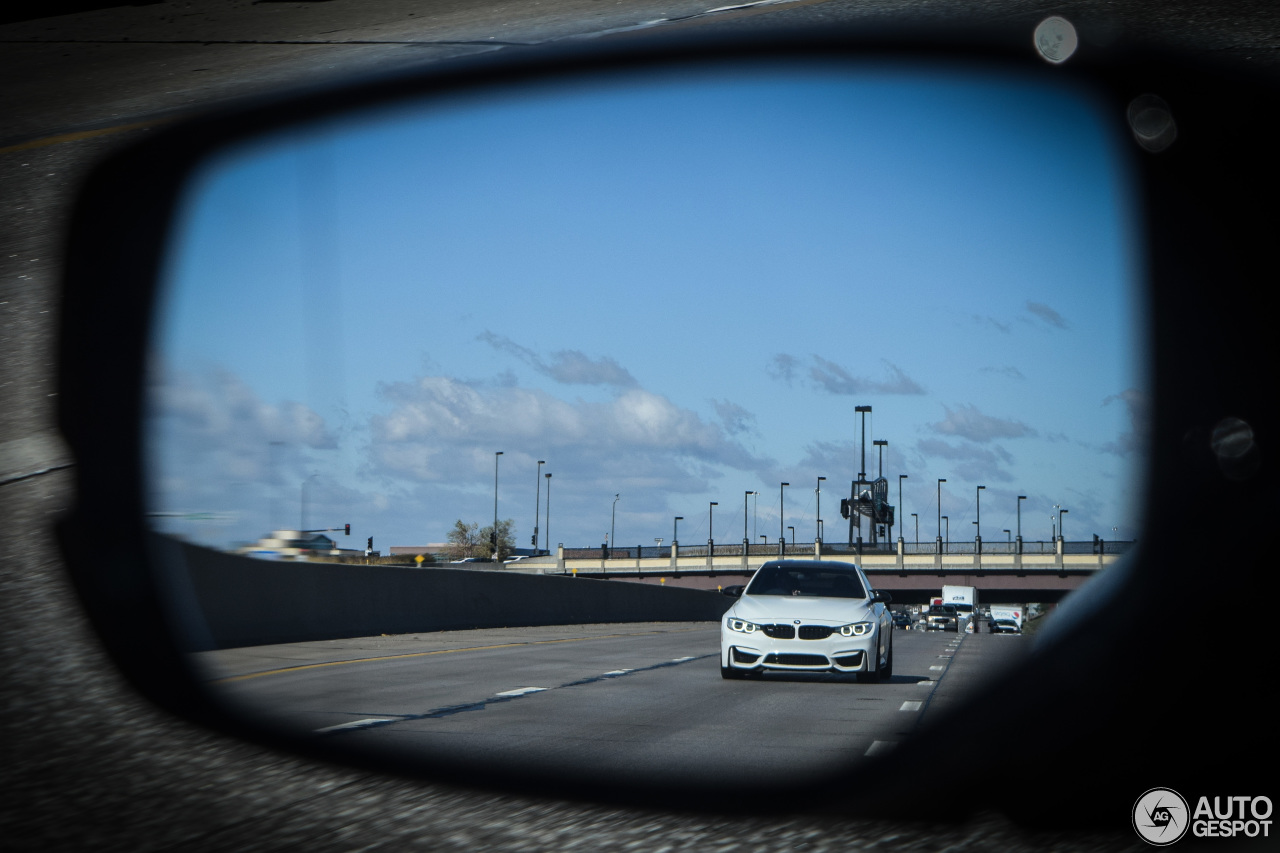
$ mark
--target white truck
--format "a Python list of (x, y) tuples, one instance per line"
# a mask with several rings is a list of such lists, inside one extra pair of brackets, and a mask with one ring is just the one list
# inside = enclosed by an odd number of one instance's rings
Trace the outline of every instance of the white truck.
[(988, 619), (988, 625), (990, 633), (1021, 633), (1026, 609), (1019, 605), (991, 605), (990, 610), (990, 615)]
[(959, 619), (958, 631), (964, 631), (971, 625), (973, 630), (977, 630), (975, 621), (979, 611), (979, 598), (977, 589), (972, 586), (956, 586), (944, 585), (942, 589), (942, 603), (946, 605), (955, 605)]

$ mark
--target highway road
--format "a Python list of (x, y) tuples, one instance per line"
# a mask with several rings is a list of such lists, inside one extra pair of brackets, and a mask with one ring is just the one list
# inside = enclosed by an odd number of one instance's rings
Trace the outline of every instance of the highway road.
[[(522, 49), (519, 44), (613, 32), (626, 39), (679, 27), (851, 22), (874, 14), (953, 19), (1026, 19), (1067, 9), (1019, 0), (980, 3), (913, 0), (803, 2), (706, 15), (719, 2), (554, 0), (539, 3), (496, 0), (401, 0), (270, 3), (224, 0), (173, 1), (0, 25), (0, 354), (0, 565), (0, 838), (13, 850), (407, 850), (822, 850), (879, 849), (1126, 850), (1142, 846), (1134, 837), (1027, 834), (992, 814), (951, 827), (781, 815), (749, 819), (649, 813), (424, 785), (308, 762), (235, 741), (169, 717), (137, 697), (107, 660), (70, 589), (51, 524), (74, 500), (69, 458), (57, 435), (55, 352), (63, 228), (74, 191), (93, 161), (147, 132), (155, 121), (232, 98), (360, 71), (427, 63), (463, 53)], [(1192, 51), (1231, 56), (1257, 68), (1277, 69), (1280, 6), (1264, 2), (1084, 2), (1068, 7), (1077, 22), (1101, 32), (1151, 34)], [(573, 697), (567, 688), (507, 704), (501, 714)], [(796, 684), (720, 684), (712, 676), (708, 690), (791, 690)], [(861, 696), (865, 685), (799, 684)], [(590, 688), (607, 692), (640, 683), (638, 675)], [(993, 646), (984, 635), (965, 639), (961, 651)], [(936, 713), (947, 700), (945, 679), (927, 713)], [(701, 659), (660, 675), (694, 675)], [(538, 685), (512, 676), (492, 687)], [(894, 682), (887, 691), (925, 689)]]
[(634, 780), (745, 778), (766, 772), (770, 784), (799, 782), (893, 747), (914, 731), (927, 715), (974, 690), (1030, 646), (1023, 636), (894, 630), (895, 675), (880, 684), (860, 684), (852, 674), (769, 672), (757, 679), (723, 680), (719, 673), (719, 624), (641, 623), (446, 632), (240, 648), (198, 654), (216, 690), (243, 707), (290, 730), (400, 756), (421, 752), (439, 757), (481, 756), (498, 764), (583, 771)]

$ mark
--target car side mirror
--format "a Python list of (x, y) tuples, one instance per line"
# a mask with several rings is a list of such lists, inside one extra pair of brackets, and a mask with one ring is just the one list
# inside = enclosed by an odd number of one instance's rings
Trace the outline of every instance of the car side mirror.
[[(949, 29), (932, 39), (816, 34), (713, 47), (705, 44), (457, 66), (272, 102), (167, 126), (100, 165), (85, 183), (69, 229), (60, 343), (59, 425), (75, 456), (76, 510), (59, 525), (70, 574), (101, 641), (139, 692), (184, 718), (310, 756), (464, 785), (620, 802), (747, 811), (833, 805), (867, 815), (879, 804), (1006, 807), (1058, 821), (1072, 774), (1048, 773), (1034, 790), (1010, 780), (965, 791), (913, 771), (957, 741), (1082, 767), (1120, 753), (1137, 773), (1108, 774), (1092, 801), (1129, 808), (1130, 787), (1190, 779), (1186, 756), (1166, 748), (1195, 714), (1223, 714), (1212, 692), (1170, 714), (1153, 678), (1129, 677), (1169, 660), (1174, 643), (1160, 621), (1198, 570), (1167, 500), (1193, 478), (1232, 498), (1238, 529), (1268, 529), (1275, 503), (1251, 427), (1268, 419), (1253, 366), (1274, 361), (1266, 314), (1251, 310), (1250, 288), (1269, 278), (1274, 217), (1257, 216), (1257, 199), (1274, 197), (1274, 88), (1088, 47), (1067, 66), (1043, 64), (1024, 35), (970, 45)], [(1004, 440), (1056, 460), (1024, 475), (1041, 491), (1080, 452), (1093, 454), (1092, 481), (1131, 487), (1043, 517), (1057, 545), (1009, 552), (1010, 576), (1032, 568), (1060, 608), (1024, 659), (996, 684), (1008, 707), (935, 706), (908, 738), (807, 749), (820, 763), (783, 768), (805, 782), (778, 787), (747, 752), (706, 741), (711, 763), (675, 775), (662, 752), (646, 777), (624, 759), (602, 768), (576, 705), (582, 687), (715, 668), (714, 654), (683, 649), (641, 669), (594, 667), (532, 687), (521, 668), (497, 683), (490, 667), (446, 669), (461, 658), (534, 643), (425, 649), (415, 635), (452, 630), (706, 620), (725, 610), (702, 578), (726, 571), (707, 516), (707, 560), (690, 574), (676, 541), (658, 558), (581, 557), (614, 579), (563, 578), (565, 547), (530, 571), (410, 571), (326, 546), (337, 562), (256, 558), (267, 540), (291, 551), (355, 520), (411, 544), (425, 517), (447, 524), (460, 500), (499, 529), (499, 466), (540, 473), (545, 446), (559, 452), (556, 512), (584, 519), (623, 458), (638, 477), (665, 477), (646, 516), (681, 521), (694, 469), (707, 487), (730, 472), (743, 493), (777, 463), (742, 437), (755, 431), (816, 457), (843, 432), (860, 394), (890, 394), (903, 420), (929, 426), (927, 477), (981, 464), (987, 498), (1021, 514)], [(886, 356), (903, 340), (944, 348), (951, 358), (871, 359), (867, 374), (782, 342), (758, 359), (742, 359), (741, 340), (843, 340), (850, 310), (872, 304)], [(537, 706), (582, 754), (469, 748), (461, 727)], [(366, 637), (388, 652), (263, 668), (239, 649)], [(1065, 512), (1076, 527), (1127, 516), (1144, 545), (1113, 566), (1061, 536)], [(887, 555), (878, 579), (915, 603), (927, 595), (911, 583), (955, 561), (939, 530), (936, 548)], [(1255, 659), (1203, 647), (1179, 650), (1178, 666), (1231, 684)], [(431, 671), (411, 697), (366, 710), (365, 671), (399, 690), (409, 663)], [(901, 507), (960, 507), (979, 492), (950, 493), (914, 471)], [(1262, 554), (1218, 566), (1219, 584), (1255, 596)], [(758, 307), (784, 287), (792, 304), (813, 306), (794, 328)], [(1057, 388), (1034, 405), (1022, 388), (1049, 389), (1059, 376), (1079, 381), (1074, 404)], [(433, 342), (430, 356), (389, 348), (354, 344), (375, 339)], [(964, 574), (998, 555), (977, 531)], [(1085, 587), (1068, 593), (1058, 582), (1082, 556)], [(588, 542), (589, 529), (556, 516), (561, 538)], [(685, 342), (675, 366), (644, 361), (679, 353), (641, 335)], [(807, 406), (766, 404), (765, 380)], [(884, 477), (867, 512), (893, 515)], [(1264, 648), (1259, 627), (1250, 626), (1235, 648)], [(1050, 716), (1091, 722), (1065, 731), (1042, 724)], [(550, 479), (531, 507), (551, 515)], [(1068, 335), (1087, 336), (1090, 373)], [(402, 733), (423, 734), (421, 751), (405, 751)], [(1247, 789), (1237, 775), (1218, 790)]]

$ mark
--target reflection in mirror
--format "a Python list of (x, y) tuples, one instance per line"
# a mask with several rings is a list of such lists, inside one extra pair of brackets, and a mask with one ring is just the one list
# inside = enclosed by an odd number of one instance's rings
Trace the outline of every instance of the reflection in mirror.
[[(152, 525), (167, 554), (174, 612), (200, 665), (218, 692), (279, 726), (405, 755), (458, 757), (639, 780), (738, 778), (799, 778), (893, 746), (922, 722), (938, 690), (952, 695), (1027, 649), (1037, 616), (1118, 557), (1136, 533), (1144, 402), (1136, 212), (1119, 123), (1082, 90), (971, 67), (766, 63), (539, 83), (349, 116), (243, 143), (206, 164), (188, 188), (167, 263), (150, 376), (147, 444)], [(764, 609), (778, 625), (773, 670), (746, 680), (722, 680), (722, 613), (754, 604), (719, 593), (781, 554), (861, 565), (871, 585), (892, 595), (880, 649), (891, 648), (892, 671), (875, 680), (810, 669), (825, 641), (782, 635), (791, 624), (842, 624), (801, 595)], [(977, 590), (956, 632), (926, 630), (925, 615), (944, 585)], [(992, 633), (986, 608), (1013, 604), (1025, 634)], [(959, 655), (981, 665), (949, 670)]]

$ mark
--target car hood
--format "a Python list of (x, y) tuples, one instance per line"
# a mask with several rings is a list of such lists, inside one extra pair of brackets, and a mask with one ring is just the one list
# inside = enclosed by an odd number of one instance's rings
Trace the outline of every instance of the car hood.
[(751, 596), (743, 595), (731, 609), (729, 615), (755, 622), (768, 622), (801, 620), (827, 622), (842, 624), (875, 619), (874, 606), (863, 599), (822, 598), (799, 596)]

